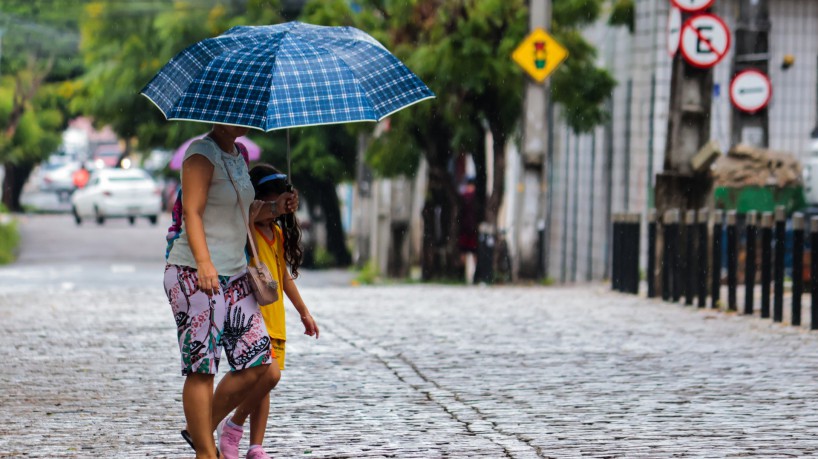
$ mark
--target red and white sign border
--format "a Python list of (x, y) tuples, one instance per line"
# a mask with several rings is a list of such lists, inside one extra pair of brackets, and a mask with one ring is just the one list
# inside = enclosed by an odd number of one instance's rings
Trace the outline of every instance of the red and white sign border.
[[(729, 90), (731, 101), (736, 108), (747, 113), (755, 113), (768, 106), (771, 100), (773, 92), (773, 89), (771, 81), (768, 75), (756, 69), (746, 69), (736, 74), (732, 79)], [(733, 95), (733, 89), (740, 76), (745, 74), (756, 74), (761, 76), (766, 81), (769, 88), (769, 92), (764, 102), (759, 106), (757, 108), (743, 107), (736, 101)]]
[[(729, 51), (732, 43), (732, 39), (730, 31), (726, 23), (718, 16), (706, 13), (693, 16), (683, 23), (680, 34), (680, 49), (683, 56), (688, 63), (693, 66), (698, 68), (707, 69), (713, 67), (722, 61)], [(726, 35), (726, 46), (723, 53), (716, 53), (720, 55), (717, 60), (709, 64), (701, 64), (692, 59), (688, 54), (684, 46), (684, 36), (686, 28), (690, 27), (691, 22), (697, 19), (706, 18), (714, 19), (718, 23), (723, 27)], [(708, 43), (709, 45), (709, 41), (705, 40)]]
[(688, 13), (693, 13), (702, 11), (707, 9), (711, 7), (715, 2), (715, 0), (710, 0), (703, 6), (696, 8), (687, 8), (680, 4), (678, 0), (671, 0), (672, 5), (675, 6), (681, 10)]

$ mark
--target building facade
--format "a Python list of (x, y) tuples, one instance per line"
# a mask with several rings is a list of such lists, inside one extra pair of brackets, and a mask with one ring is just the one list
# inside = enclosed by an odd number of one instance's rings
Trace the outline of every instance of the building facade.
[[(576, 135), (562, 121), (557, 107), (553, 123), (552, 177), (547, 252), (548, 276), (557, 282), (578, 282), (603, 279), (609, 276), (611, 239), (610, 220), (613, 213), (630, 212), (642, 213), (644, 223), (648, 211), (653, 205), (655, 176), (664, 166), (670, 92), (671, 58), (667, 48), (669, 0), (636, 0), (635, 32), (631, 34), (625, 27), (613, 28), (602, 23), (586, 31), (587, 38), (597, 47), (600, 64), (609, 69), (619, 83), (610, 101), (611, 121), (588, 134)], [(818, 124), (818, 0), (770, 0), (770, 77), (773, 87), (773, 96), (769, 108), (769, 147), (803, 157), (807, 154), (810, 137)], [(733, 56), (731, 51), (714, 69), (714, 88), (711, 115), (711, 137), (719, 142), (723, 151), (730, 147), (731, 107), (728, 90), (732, 76)], [(716, 0), (713, 10), (734, 31), (738, 16), (739, 0)], [(795, 64), (786, 69), (781, 66), (785, 55), (794, 55)], [(510, 153), (511, 168), (518, 167)], [(528, 247), (515, 247), (515, 251), (532, 249)], [(512, 218), (507, 218), (507, 225), (513, 226)]]

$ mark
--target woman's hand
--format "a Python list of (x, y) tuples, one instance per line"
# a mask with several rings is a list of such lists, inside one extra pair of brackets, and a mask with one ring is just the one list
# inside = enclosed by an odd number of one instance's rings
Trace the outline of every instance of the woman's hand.
[(289, 213), (293, 213), (298, 209), (300, 204), (299, 199), (299, 195), (298, 190), (294, 189), (293, 188), (292, 195), (294, 195), (290, 198), (289, 207)]
[(319, 337), (319, 329), (314, 319), (311, 315), (307, 314), (301, 316), (301, 321), (305, 328), (304, 334), (310, 336), (314, 336), (317, 340)]
[(275, 203), (276, 213), (279, 215), (287, 214), (295, 212), (298, 208), (299, 204), (299, 199), (297, 190), (293, 190), (292, 192), (286, 192), (282, 194), (276, 199)]
[(199, 288), (209, 296), (220, 293), (220, 285), (218, 277), (218, 273), (215, 267), (211, 261), (207, 261), (202, 263), (198, 263), (197, 266), (198, 284)]

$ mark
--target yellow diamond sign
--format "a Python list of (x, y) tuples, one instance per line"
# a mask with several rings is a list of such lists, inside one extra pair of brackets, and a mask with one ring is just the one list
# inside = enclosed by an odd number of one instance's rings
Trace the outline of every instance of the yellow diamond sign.
[(512, 54), (512, 59), (519, 65), (538, 83), (542, 83), (568, 56), (568, 51), (546, 32), (542, 28), (537, 28), (529, 34), (515, 50)]

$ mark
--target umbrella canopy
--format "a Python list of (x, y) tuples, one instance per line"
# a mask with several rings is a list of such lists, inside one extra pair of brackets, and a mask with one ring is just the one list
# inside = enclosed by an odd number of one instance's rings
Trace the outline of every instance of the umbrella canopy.
[(242, 126), (268, 131), (292, 127), (360, 121), (378, 121), (403, 108), (435, 96), (422, 81), (376, 40), (362, 31), (351, 27), (324, 27), (295, 22), (269, 26), (241, 26), (232, 28), (222, 35), (201, 41), (185, 49), (164, 66), (142, 91), (163, 113), (168, 120), (186, 120)]
[[(206, 134), (204, 134), (191, 138), (184, 142), (181, 146), (177, 148), (169, 164), (170, 170), (180, 170), (183, 163), (185, 153), (190, 145), (196, 140), (204, 138)], [(242, 136), (235, 141), (242, 143), (247, 149), (250, 161), (257, 161), (260, 157), (261, 149), (257, 144), (246, 137)]]

